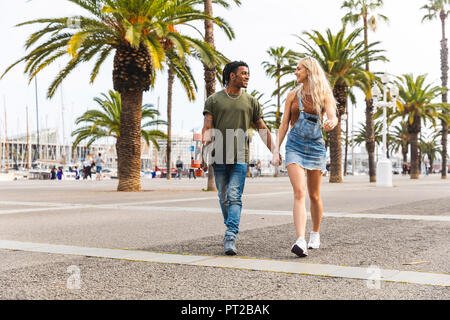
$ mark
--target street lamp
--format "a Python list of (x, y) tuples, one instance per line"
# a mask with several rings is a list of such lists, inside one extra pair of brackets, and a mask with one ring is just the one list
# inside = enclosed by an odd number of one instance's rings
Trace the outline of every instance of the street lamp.
[[(386, 157), (387, 152), (386, 148), (387, 130), (387, 114), (386, 107), (396, 107), (396, 100), (399, 94), (399, 89), (394, 85), (389, 88), (387, 85), (389, 81), (389, 75), (386, 73), (381, 76), (383, 94), (379, 87), (375, 84), (372, 90), (372, 95), (375, 108), (383, 108), (383, 123), (382, 132), (383, 136), (382, 149), (382, 155), (381, 159), (377, 163), (377, 186), (386, 187), (392, 187), (392, 164), (390, 160)], [(387, 100), (387, 91), (389, 90), (393, 101), (389, 102)]]

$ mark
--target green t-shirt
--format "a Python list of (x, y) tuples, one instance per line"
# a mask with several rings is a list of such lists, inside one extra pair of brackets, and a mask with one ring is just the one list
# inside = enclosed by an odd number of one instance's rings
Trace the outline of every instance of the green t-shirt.
[(257, 99), (243, 90), (241, 96), (229, 95), (223, 90), (212, 95), (206, 100), (203, 114), (210, 113), (213, 118), (213, 128), (216, 129), (214, 134), (214, 149), (212, 153), (213, 159), (213, 163), (222, 164), (248, 163), (249, 159), (249, 139), (248, 131), (252, 123), (256, 123), (263, 115), (261, 107)]

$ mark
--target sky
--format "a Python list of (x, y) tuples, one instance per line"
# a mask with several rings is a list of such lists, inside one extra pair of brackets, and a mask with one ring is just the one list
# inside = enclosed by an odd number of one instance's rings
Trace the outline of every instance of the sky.
[[(323, 33), (328, 27), (336, 34), (342, 26), (340, 18), (346, 13), (340, 8), (342, 0), (242, 0), (242, 7), (233, 6), (227, 10), (215, 6), (213, 14), (223, 17), (234, 29), (237, 38), (230, 41), (221, 30), (215, 28), (215, 46), (230, 59), (246, 61), (250, 68), (251, 76), (248, 91), (255, 89), (265, 94), (264, 101), (270, 99), (276, 82), (265, 75), (261, 63), (269, 58), (267, 51), (270, 47), (282, 46), (301, 52), (296, 36), (305, 31), (317, 30)], [(391, 62), (371, 64), (371, 70), (398, 75), (409, 73), (416, 75), (427, 74), (428, 83), (440, 85), (440, 52), (441, 26), (438, 20), (421, 23), (425, 11), (419, 9), (428, 2), (424, 0), (384, 0), (384, 6), (379, 12), (389, 18), (390, 24), (380, 23), (376, 32), (369, 32), (369, 41), (382, 41), (378, 48), (386, 50), (385, 55)], [(39, 117), (40, 129), (58, 127), (61, 133), (63, 126), (65, 142), (70, 142), (70, 132), (76, 128), (74, 120), (88, 109), (97, 108), (93, 98), (112, 89), (113, 54), (104, 64), (94, 84), (89, 84), (89, 75), (94, 63), (86, 63), (74, 71), (63, 83), (62, 87), (51, 100), (46, 98), (47, 89), (60, 67), (65, 66), (62, 62), (46, 69), (37, 78)], [(27, 38), (39, 26), (14, 27), (19, 23), (37, 18), (66, 16), (84, 14), (84, 10), (65, 0), (0, 0), (0, 42), (2, 46), (0, 52), (0, 73), (25, 54), (24, 45)], [(0, 134), (4, 136), (4, 119), (6, 110), (9, 136), (26, 133), (26, 108), (28, 107), (30, 131), (36, 131), (36, 113), (35, 82), (29, 84), (27, 77), (23, 74), (24, 64), (19, 64), (0, 81)], [(173, 101), (173, 134), (180, 134), (201, 130), (203, 119), (202, 113), (204, 100), (203, 66), (193, 60), (191, 64), (198, 87), (197, 99), (193, 102), (188, 101), (186, 94), (179, 84), (175, 83)], [(159, 104), (162, 119), (167, 119), (167, 74), (159, 71), (154, 89), (144, 93), (144, 103)], [(364, 121), (365, 103), (362, 94), (357, 94), (358, 99), (353, 118), (354, 126)], [(217, 91), (222, 88), (218, 82)]]

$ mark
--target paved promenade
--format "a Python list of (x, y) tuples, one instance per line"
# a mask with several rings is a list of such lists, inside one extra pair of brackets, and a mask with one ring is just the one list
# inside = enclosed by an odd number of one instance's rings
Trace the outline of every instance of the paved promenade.
[[(322, 248), (309, 251), (309, 257), (299, 259), (289, 251), (296, 238), (292, 218), (292, 192), (288, 178), (248, 178), (244, 194), (240, 234), (237, 242), (238, 256), (229, 257), (223, 255), (222, 241), (225, 228), (216, 193), (200, 191), (206, 186), (206, 179), (168, 181), (163, 179), (143, 180), (143, 193), (115, 193), (117, 180), (99, 181), (25, 181), (0, 182), (0, 299), (253, 299), (294, 299), (450, 299), (450, 180), (441, 180), (437, 174), (413, 181), (406, 177), (394, 176), (394, 188), (378, 188), (364, 176), (346, 177), (343, 184), (329, 184), (326, 176), (322, 188), (324, 215), (321, 231)], [(310, 218), (307, 225), (307, 236), (311, 230)]]

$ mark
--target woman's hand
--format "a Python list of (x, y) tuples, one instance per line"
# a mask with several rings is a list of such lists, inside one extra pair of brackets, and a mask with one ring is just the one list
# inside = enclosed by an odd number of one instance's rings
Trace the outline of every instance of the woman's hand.
[(325, 121), (324, 126), (325, 131), (331, 131), (335, 128), (338, 123), (338, 121), (336, 118), (332, 120), (329, 120)]
[(282, 163), (282, 159), (280, 153), (275, 151), (273, 154), (273, 158), (270, 163), (275, 166), (280, 165)]

